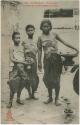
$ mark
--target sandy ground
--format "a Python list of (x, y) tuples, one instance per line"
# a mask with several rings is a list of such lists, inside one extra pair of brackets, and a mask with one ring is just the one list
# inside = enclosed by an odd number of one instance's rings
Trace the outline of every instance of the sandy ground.
[[(54, 101), (54, 99), (52, 103), (51, 103), (47, 105), (46, 106), (43, 102), (49, 97), (47, 97), (48, 95), (47, 90), (44, 85), (43, 80), (42, 82), (43, 73), (38, 73), (39, 77), (40, 80), (38, 89), (36, 95), (36, 96), (40, 99), (35, 101), (33, 100), (26, 100), (26, 97), (28, 97), (27, 90), (25, 89), (24, 88), (21, 95), (21, 99), (24, 103), (23, 107), (17, 104), (16, 103), (16, 93), (13, 103), (13, 108), (11, 108), (11, 110), (6, 108), (7, 105), (9, 100), (9, 88), (6, 83), (8, 79), (9, 65), (9, 45), (10, 40), (9, 42), (10, 37), (8, 36), (2, 36), (2, 66), (1, 64), (2, 70), (1, 72), (2, 76), (1, 90), (2, 102), (2, 122), (3, 124), (8, 123), (28, 123), (35, 124), (33, 123), (41, 124), (39, 123), (44, 124), (63, 124), (64, 122), (64, 112), (65, 104), (61, 101), (61, 97), (60, 100), (62, 105), (58, 107), (55, 106)], [(73, 87), (73, 83), (72, 85), (73, 78), (75, 73), (72, 74), (69, 72), (66, 73), (61, 75), (61, 84), (60, 97), (63, 96), (68, 98), (69, 100), (70, 98), (71, 106), (71, 107), (74, 112), (74, 118), (72, 122), (74, 124), (78, 124), (79, 122), (79, 114), (78, 116), (79, 110), (79, 99), (78, 95), (74, 92)], [(70, 32), (66, 33), (65, 32), (60, 35), (65, 37), (64, 38), (73, 42), (70, 44), (74, 44), (75, 47), (78, 48), (78, 33), (79, 32), (75, 31)], [(9, 119), (8, 116), (9, 112), (10, 113), (10, 111), (13, 118)], [(53, 89), (53, 97), (55, 97), (55, 93)], [(77, 57), (76, 59), (75, 58), (76, 62), (78, 61)], [(67, 37), (68, 35), (68, 39)]]

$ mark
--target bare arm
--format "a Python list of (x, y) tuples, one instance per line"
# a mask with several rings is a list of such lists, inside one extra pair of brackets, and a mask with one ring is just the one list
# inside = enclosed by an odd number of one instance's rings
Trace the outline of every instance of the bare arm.
[(41, 64), (42, 53), (39, 49), (38, 52), (38, 64)]
[(16, 63), (18, 61), (14, 58), (13, 53), (13, 48), (10, 48), (9, 52), (10, 58), (10, 60), (14, 63)]
[(14, 58), (13, 52), (13, 48), (10, 48), (9, 52), (10, 56), (10, 60), (14, 63), (21, 63), (25, 64), (25, 62), (19, 61), (18, 60)]
[(42, 48), (41, 39), (39, 37), (37, 45), (38, 49), (38, 67), (41, 72), (42, 66), (42, 61), (41, 63), (42, 53)]
[(63, 40), (57, 35), (56, 36), (57, 41), (58, 40), (66, 46), (70, 48), (75, 50), (76, 51), (75, 56), (79, 55), (77, 54), (79, 53), (77, 49), (67, 43)]

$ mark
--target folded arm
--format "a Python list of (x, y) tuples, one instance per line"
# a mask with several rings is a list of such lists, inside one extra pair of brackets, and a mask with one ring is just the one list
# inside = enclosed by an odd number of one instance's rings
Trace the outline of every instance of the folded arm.
[(12, 47), (11, 49), (10, 47), (9, 54), (10, 56), (10, 60), (14, 63), (21, 63), (25, 64), (25, 62), (21, 61), (18, 60), (14, 58), (13, 51)]

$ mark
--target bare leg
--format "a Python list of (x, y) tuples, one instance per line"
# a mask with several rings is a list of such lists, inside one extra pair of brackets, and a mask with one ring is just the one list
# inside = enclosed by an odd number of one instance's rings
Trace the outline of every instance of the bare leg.
[(36, 98), (34, 94), (35, 92), (33, 88), (32, 89), (32, 99), (37, 100), (39, 99), (37, 98)]
[(62, 105), (58, 102), (59, 97), (60, 87), (59, 85), (55, 87), (55, 102), (56, 106)]
[(9, 103), (7, 107), (7, 108), (11, 108), (12, 106), (12, 104), (14, 96), (14, 91), (13, 93), (10, 89), (10, 98)]
[(31, 87), (30, 86), (27, 88), (29, 96), (27, 99), (28, 100), (30, 100), (32, 98), (31, 93)]
[(24, 105), (23, 101), (22, 103), (20, 99), (21, 92), (23, 88), (23, 86), (20, 86), (18, 91), (17, 94), (17, 98), (16, 102), (19, 104)]
[(49, 98), (48, 100), (43, 103), (47, 104), (53, 101), (52, 94), (52, 88), (48, 88)]

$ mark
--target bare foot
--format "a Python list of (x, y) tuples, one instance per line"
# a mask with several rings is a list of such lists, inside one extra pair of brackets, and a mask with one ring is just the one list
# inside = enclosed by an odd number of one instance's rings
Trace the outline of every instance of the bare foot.
[(9, 102), (8, 106), (7, 104), (7, 108), (11, 108), (12, 106), (12, 102)]
[(26, 98), (26, 100), (31, 100), (32, 98), (33, 97), (30, 97)]
[(34, 96), (32, 96), (32, 99), (37, 100), (39, 99)]
[(17, 103), (21, 105), (24, 105), (24, 103), (19, 100), (16, 100)]
[(62, 104), (57, 100), (56, 99), (55, 104), (56, 106), (60, 106)]
[(54, 99), (50, 98), (48, 100), (44, 102), (44, 104), (48, 104), (52, 102), (53, 100)]

